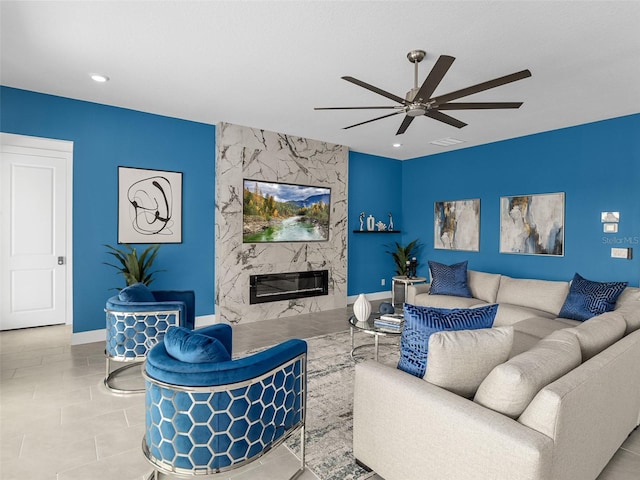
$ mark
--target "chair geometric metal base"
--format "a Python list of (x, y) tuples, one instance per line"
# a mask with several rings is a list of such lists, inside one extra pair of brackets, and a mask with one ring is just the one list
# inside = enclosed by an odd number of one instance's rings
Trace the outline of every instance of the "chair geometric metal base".
[[(114, 385), (114, 379), (126, 370), (142, 363), (146, 358), (148, 350), (161, 341), (169, 326), (180, 325), (180, 314), (179, 310), (125, 311), (117, 311), (110, 309), (105, 309), (107, 330), (107, 339), (105, 352), (106, 358), (106, 375), (103, 383), (109, 391), (119, 394), (141, 393), (145, 391), (144, 387), (130, 389), (120, 388)], [(111, 361), (127, 364), (111, 371)]]
[(143, 363), (144, 359), (132, 359), (126, 362), (126, 364), (112, 371), (111, 368), (111, 362), (116, 361), (120, 362), (122, 360), (116, 360), (107, 356), (106, 361), (106, 375), (104, 379), (104, 385), (110, 392), (123, 395), (124, 394), (145, 393), (145, 388), (143, 384), (140, 388), (121, 388), (114, 385), (114, 381), (118, 375), (133, 367), (139, 366)]
[[(147, 478), (147, 480), (158, 480), (181, 479), (193, 478), (194, 477), (205, 479), (214, 479), (222, 477), (228, 478), (229, 474), (229, 470), (226, 470), (215, 473), (207, 472), (209, 473), (184, 473), (170, 472), (163, 470), (154, 469), (152, 473)], [(304, 448), (305, 444), (305, 428), (303, 425), (300, 429), (300, 440), (301, 450), (300, 467), (287, 479), (282, 480), (295, 480), (301, 476), (304, 473), (306, 464)], [(147, 460), (151, 462), (150, 455), (145, 439), (143, 439), (142, 446), (143, 453), (147, 459)], [(271, 449), (269, 451), (275, 448), (285, 441), (289, 437), (285, 438)]]
[(146, 381), (146, 427), (142, 445), (143, 453), (155, 470), (150, 478), (219, 478), (221, 473), (228, 478), (230, 471), (251, 463), (281, 445), (287, 439), (300, 432), (300, 466), (290, 478), (296, 479), (305, 471), (306, 355), (306, 351), (249, 380), (215, 386), (190, 386), (169, 384), (150, 377), (146, 371), (142, 371)]

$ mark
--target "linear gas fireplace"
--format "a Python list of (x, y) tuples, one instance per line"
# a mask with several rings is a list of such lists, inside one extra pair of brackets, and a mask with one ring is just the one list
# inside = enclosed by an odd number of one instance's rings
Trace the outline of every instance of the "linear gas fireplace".
[(328, 270), (297, 272), (270, 274), (250, 275), (250, 304), (254, 304), (315, 296), (328, 295)]

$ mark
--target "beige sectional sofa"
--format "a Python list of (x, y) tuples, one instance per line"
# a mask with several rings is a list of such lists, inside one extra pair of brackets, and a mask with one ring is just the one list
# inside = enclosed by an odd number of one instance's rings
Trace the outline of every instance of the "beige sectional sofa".
[[(581, 322), (557, 317), (569, 291), (570, 283), (517, 278), (468, 270), (468, 286), (474, 298), (428, 295), (429, 285), (415, 286), (409, 289), (407, 303), (445, 308), (462, 308), (494, 303), (500, 304), (493, 327), (484, 333), (505, 332), (511, 336), (510, 355), (476, 382), (470, 395), (457, 394), (451, 385), (439, 386), (426, 380), (430, 373), (430, 356), (424, 380), (394, 368), (371, 361), (357, 364), (354, 397), (354, 454), (357, 460), (388, 480), (424, 479), (435, 480), (587, 480), (596, 478), (629, 434), (640, 423), (640, 289), (627, 287), (618, 299), (615, 310)], [(464, 338), (474, 331), (433, 333), (429, 342), (429, 352), (438, 345)], [(480, 369), (473, 358), (468, 358), (469, 371)], [(459, 352), (449, 358), (452, 364), (459, 360)], [(478, 344), (478, 338), (472, 337), (473, 346)]]

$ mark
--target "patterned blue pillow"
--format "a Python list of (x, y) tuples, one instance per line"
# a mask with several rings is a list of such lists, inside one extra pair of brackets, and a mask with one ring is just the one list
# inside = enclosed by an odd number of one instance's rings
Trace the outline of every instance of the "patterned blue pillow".
[(624, 290), (628, 284), (627, 282), (596, 282), (585, 279), (576, 273), (572, 281), (569, 293), (558, 316), (563, 318), (567, 318), (581, 321), (585, 321), (592, 317), (614, 309), (618, 297)]
[(433, 332), (448, 330), (465, 330), (485, 328), (490, 328), (493, 324), (498, 308), (497, 304), (468, 309), (445, 309), (404, 304), (404, 326), (401, 338), (401, 351), (400, 358), (397, 368), (420, 378), (424, 377), (426, 371), (429, 337)]
[(447, 295), (465, 297), (473, 297), (467, 285), (467, 267), (468, 261), (466, 261), (452, 265), (446, 265), (432, 261), (428, 261), (429, 266), (431, 273), (431, 283), (430, 294)]

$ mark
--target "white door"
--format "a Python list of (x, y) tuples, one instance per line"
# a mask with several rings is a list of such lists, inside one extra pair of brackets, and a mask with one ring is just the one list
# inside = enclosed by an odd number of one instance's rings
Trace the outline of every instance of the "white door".
[(36, 138), (1, 133), (0, 195), (0, 223), (2, 232), (0, 236), (0, 291), (0, 330), (66, 323), (71, 323), (67, 276), (71, 273), (68, 255), (70, 251), (70, 237), (68, 208), (70, 204), (70, 170), (72, 166), (72, 142)]

